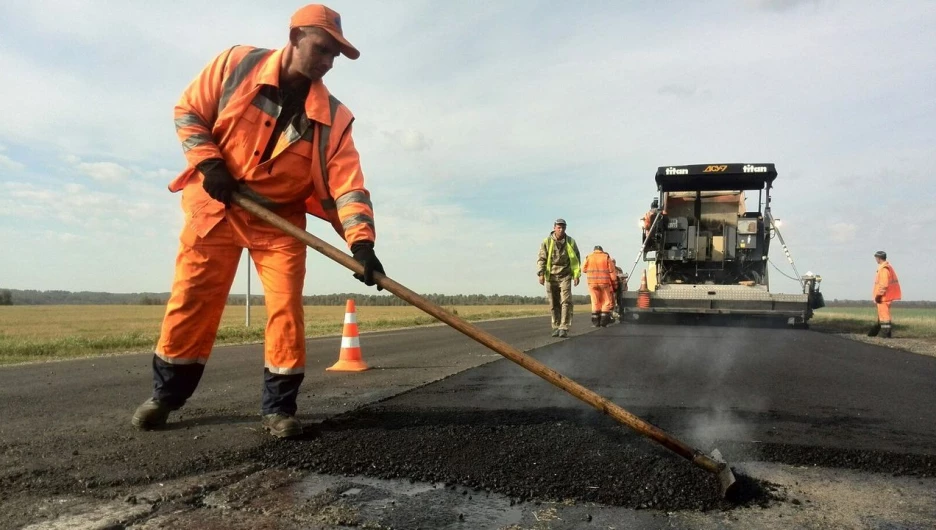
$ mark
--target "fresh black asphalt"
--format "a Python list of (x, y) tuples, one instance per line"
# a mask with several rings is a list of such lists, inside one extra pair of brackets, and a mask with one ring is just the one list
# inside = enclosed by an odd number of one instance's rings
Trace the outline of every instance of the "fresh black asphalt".
[[(533, 354), (548, 365), (705, 452), (718, 447), (728, 461), (758, 460), (936, 477), (936, 422), (931, 421), (936, 405), (936, 359), (808, 331), (785, 329), (693, 326), (616, 325), (538, 349)], [(724, 507), (713, 478), (507, 360), (499, 360), (323, 423), (317, 437), (294, 444), (266, 444), (251, 456), (269, 465), (287, 464), (326, 473), (346, 473), (441, 482), (507, 494), (518, 499), (579, 500), (639, 508), (704, 509)], [(770, 485), (744, 476), (743, 502), (768, 502)]]

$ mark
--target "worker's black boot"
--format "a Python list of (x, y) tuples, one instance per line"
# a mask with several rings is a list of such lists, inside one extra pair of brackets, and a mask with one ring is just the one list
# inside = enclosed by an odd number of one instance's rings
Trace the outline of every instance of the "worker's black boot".
[(158, 355), (154, 355), (152, 361), (154, 385), (153, 397), (139, 406), (134, 413), (131, 422), (134, 427), (143, 430), (155, 429), (165, 425), (170, 412), (180, 409), (193, 394), (204, 371), (204, 365), (200, 363), (180, 364), (172, 364), (162, 359)]
[(262, 419), (262, 426), (275, 437), (280, 438), (290, 438), (299, 436), (304, 432), (301, 423), (292, 415), (280, 412), (275, 413), (264, 415)]
[(604, 312), (603, 311), (600, 315), (600, 321), (599, 323), (600, 327), (605, 327), (609, 325), (611, 320), (611, 316), (610, 313)]
[(881, 329), (882, 333), (882, 337), (887, 339), (892, 338), (892, 327), (890, 323), (884, 323), (886, 324), (882, 324)]
[(551, 334), (552, 337), (558, 337), (560, 333), (560, 331), (557, 327), (557, 329), (554, 329)]
[(132, 418), (132, 425), (137, 428), (143, 430), (152, 430), (164, 426), (171, 411), (181, 408), (177, 406), (171, 406), (151, 397), (137, 408)]
[(875, 337), (879, 334), (882, 329), (882, 327), (880, 323), (876, 323), (867, 334), (867, 336), (871, 337)]
[(264, 372), (264, 386), (262, 398), (262, 427), (275, 437), (280, 438), (289, 438), (298, 436), (302, 434), (302, 425), (295, 417), (297, 406), (297, 396), (304, 377), (304, 373), (292, 374), (275, 374), (265, 367)]
[(591, 316), (591, 322), (593, 327), (598, 327), (600, 324), (600, 313), (592, 313)]

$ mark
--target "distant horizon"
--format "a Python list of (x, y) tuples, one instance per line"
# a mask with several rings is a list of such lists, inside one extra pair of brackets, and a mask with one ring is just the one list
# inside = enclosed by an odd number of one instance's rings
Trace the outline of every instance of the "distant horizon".
[[(76, 294), (85, 293), (113, 295), (170, 295), (170, 291), (130, 291), (126, 292), (110, 291), (95, 291), (87, 290), (77, 291), (58, 289), (49, 289), (45, 290), (35, 289), (21, 289), (0, 286), (0, 291), (7, 290), (14, 291), (47, 293), (51, 292), (72, 293)], [(451, 296), (469, 296), (539, 298), (545, 297), (545, 292), (541, 295), (532, 295), (513, 293), (484, 293), (480, 292), (448, 293), (426, 292), (417, 294), (426, 295)], [(339, 295), (388, 297), (400, 298), (393, 294), (383, 291), (368, 293), (344, 292), (336, 292), (320, 294), (303, 294), (304, 297), (325, 297)], [(832, 298), (826, 298), (827, 302), (833, 301), (864, 302), (873, 305), (872, 299)], [(897, 304), (906, 303), (936, 303), (936, 300), (920, 299), (903, 299), (893, 303)], [(246, 296), (246, 292), (237, 293), (233, 291), (228, 294), (229, 297)], [(264, 296), (264, 292), (251, 292), (250, 297), (259, 297)], [(574, 296), (589, 296), (585, 294), (574, 294)]]

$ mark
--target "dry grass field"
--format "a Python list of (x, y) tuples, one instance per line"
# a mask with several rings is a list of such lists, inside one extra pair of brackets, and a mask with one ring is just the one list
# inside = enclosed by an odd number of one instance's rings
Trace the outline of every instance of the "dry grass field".
[(818, 310), (811, 323), (814, 330), (837, 334), (853, 340), (907, 351), (918, 354), (936, 357), (936, 308), (924, 308), (902, 307), (898, 305), (892, 308), (893, 330), (893, 338), (887, 339), (880, 337), (868, 337), (867, 333), (876, 320), (876, 310), (872, 307), (831, 307)]
[[(866, 333), (877, 320), (875, 307), (828, 307), (816, 311), (815, 315), (811, 323), (815, 327), (842, 333)], [(930, 339), (936, 339), (936, 309), (928, 308), (906, 308), (897, 306), (892, 309), (892, 316), (894, 324), (894, 335), (903, 338)]]
[[(164, 310), (163, 306), (104, 305), (96, 306), (63, 305), (59, 306), (0, 306), (0, 364), (152, 350), (157, 339)], [(359, 306), (356, 312), (361, 332), (433, 324), (439, 322), (414, 307), (383, 307)], [(217, 344), (230, 344), (262, 341), (266, 315), (264, 306), (251, 307), (250, 328), (245, 326), (245, 308), (241, 306), (227, 306), (218, 335)], [(527, 316), (548, 315), (546, 306), (459, 306), (446, 309), (469, 321)], [(306, 336), (311, 337), (341, 333), (345, 308), (341, 306), (306, 306), (305, 310)]]
[[(162, 306), (106, 305), (93, 306), (74, 305), (54, 306), (0, 306), (0, 364), (4, 364), (152, 350), (157, 339), (164, 310)], [(901, 339), (883, 343), (891, 346), (925, 350), (936, 349), (936, 309), (895, 307), (893, 311), (895, 324), (895, 336)], [(846, 334), (860, 340), (876, 319), (874, 307), (835, 307), (818, 310), (812, 322), (814, 330)], [(356, 311), (361, 332), (434, 324), (436, 320), (414, 307), (385, 307), (359, 306)], [(262, 342), (266, 315), (264, 306), (251, 307), (251, 327), (245, 327), (245, 308), (241, 306), (227, 306), (218, 335), (217, 344)], [(447, 308), (466, 320), (473, 321), (496, 318), (548, 315), (546, 306), (500, 306), (460, 306)], [(340, 334), (344, 316), (344, 306), (306, 306), (306, 336), (311, 337)]]

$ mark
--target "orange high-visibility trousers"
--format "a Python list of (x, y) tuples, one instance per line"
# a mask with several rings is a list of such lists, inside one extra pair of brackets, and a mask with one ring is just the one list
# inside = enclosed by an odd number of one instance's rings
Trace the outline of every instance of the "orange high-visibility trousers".
[[(199, 237), (187, 223), (182, 232), (172, 289), (155, 354), (169, 364), (207, 363), (243, 250), (248, 249), (263, 286), (268, 319), (265, 331), (265, 366), (271, 373), (284, 375), (304, 373), (305, 363), (304, 313), (302, 302), (302, 289), (305, 275), (306, 247), (303, 243), (234, 206), (221, 222), (204, 237)], [(305, 209), (277, 212), (292, 223), (305, 229)]]
[(597, 313), (601, 312), (610, 313), (614, 306), (614, 298), (611, 284), (590, 284), (589, 289), (592, 306), (592, 313)]
[(890, 310), (891, 304), (890, 300), (885, 302), (877, 303), (876, 305), (877, 309), (878, 321), (880, 323), (891, 323), (891, 312)]

